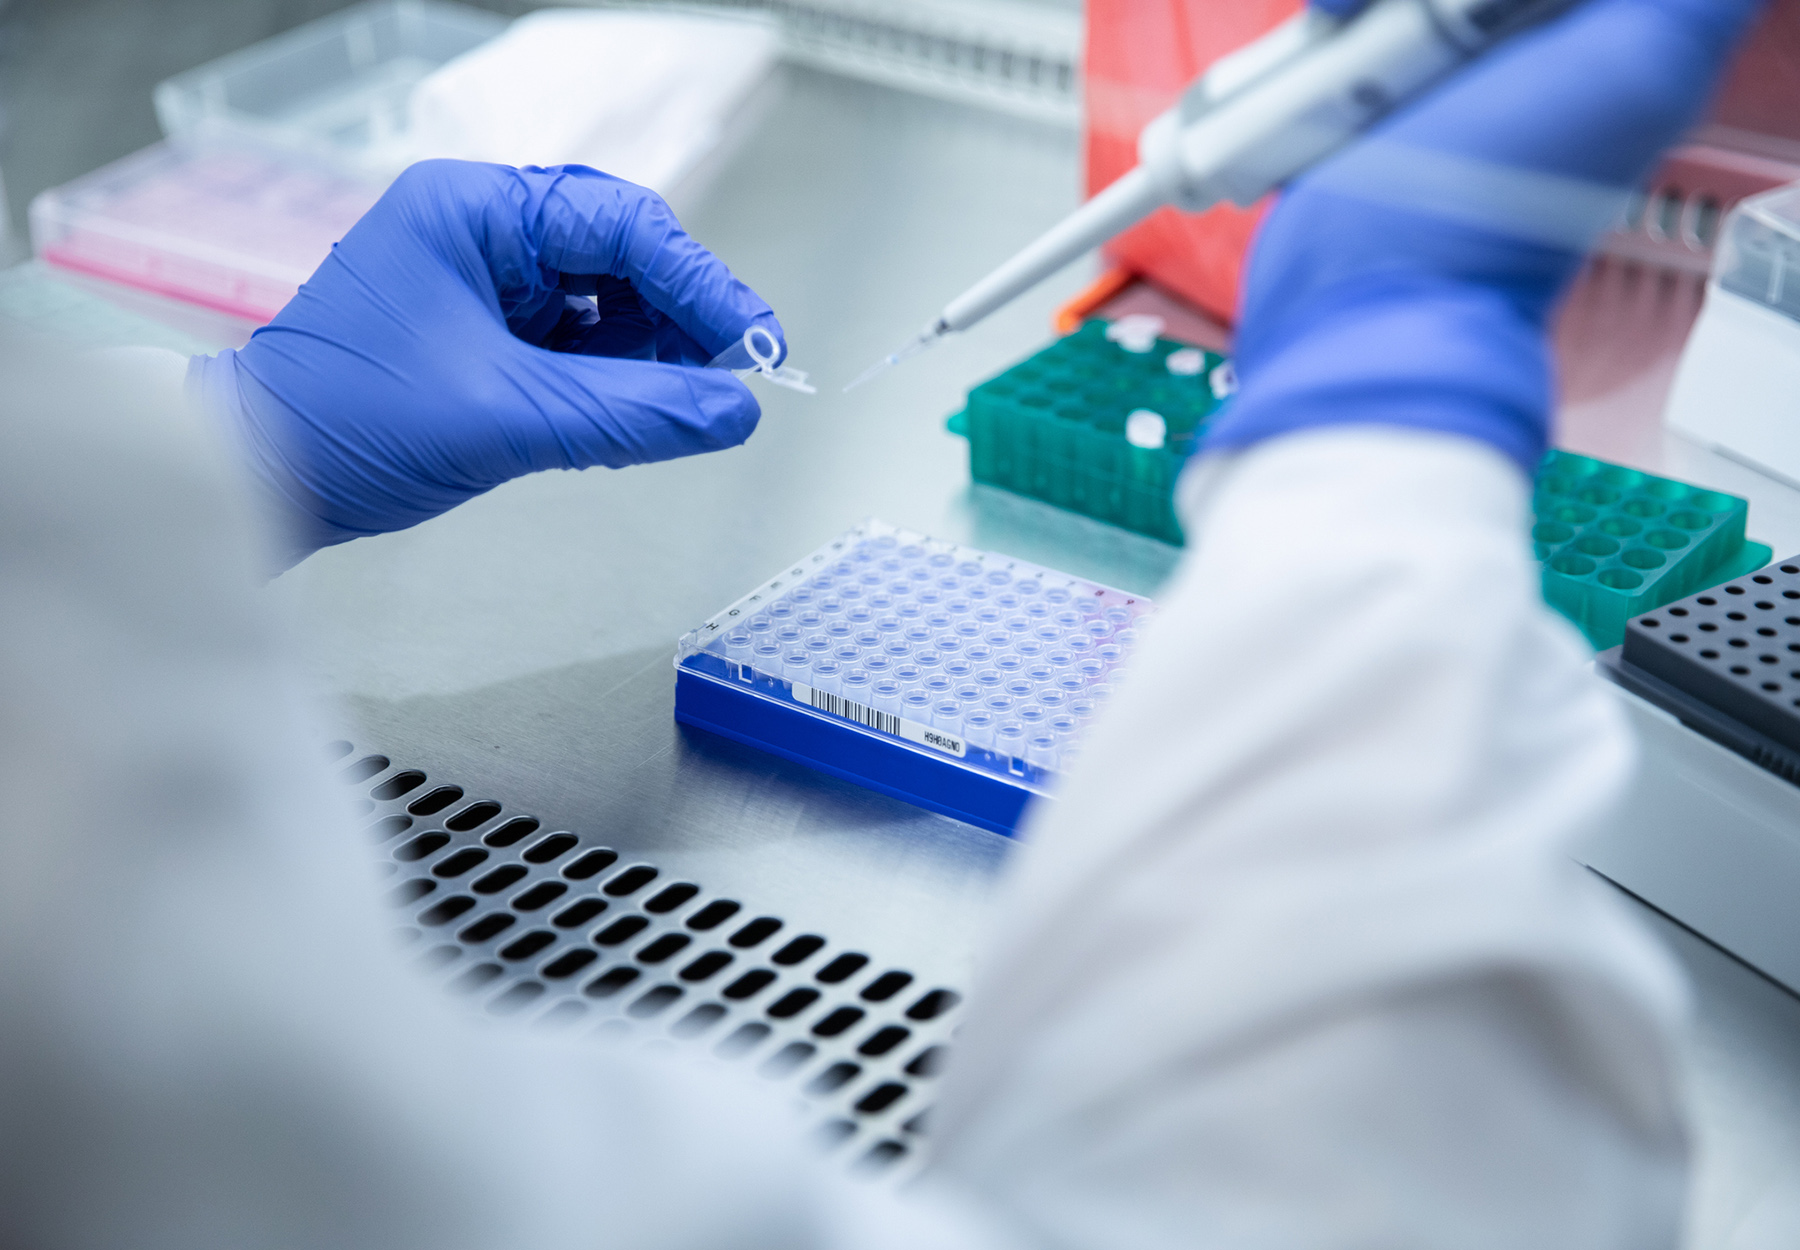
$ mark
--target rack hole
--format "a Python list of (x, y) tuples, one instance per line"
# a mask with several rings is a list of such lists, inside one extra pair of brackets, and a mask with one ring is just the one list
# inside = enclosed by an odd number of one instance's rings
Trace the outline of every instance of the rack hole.
[(447, 857), (432, 869), (435, 876), (447, 879), (462, 875), (488, 859), (488, 852), (477, 848), (464, 848)]
[(352, 743), (342, 740), (337, 740), (326, 745), (325, 752), (326, 762), (334, 762), (350, 754), (354, 748)]
[(594, 897), (580, 900), (559, 912), (552, 920), (553, 924), (563, 928), (573, 928), (585, 923), (606, 910), (608, 903)]
[(640, 974), (636, 968), (621, 966), (610, 970), (584, 987), (583, 993), (589, 997), (602, 998), (614, 995), (637, 979)]
[(666, 887), (642, 904), (644, 909), (654, 914), (665, 914), (674, 910), (687, 903), (699, 893), (699, 887), (691, 883), (675, 883)]
[(396, 774), (374, 788), (370, 796), (379, 801), (391, 801), (415, 789), (426, 781), (426, 774), (416, 770), (408, 770)]
[(751, 997), (775, 981), (776, 977), (772, 971), (757, 969), (744, 974), (724, 989), (723, 996), (730, 999), (739, 1000)]
[(637, 957), (640, 962), (649, 963), (660, 963), (675, 955), (691, 943), (692, 939), (686, 935), (671, 933), (658, 937), (639, 951)]
[(407, 810), (415, 815), (422, 816), (435, 815), (463, 797), (464, 790), (456, 786), (442, 786), (431, 791), (410, 803)]
[(725, 1007), (715, 1003), (707, 1003), (694, 1008), (673, 1025), (670, 1030), (673, 1035), (683, 1038), (691, 1038), (708, 1030), (727, 1014)]
[(904, 1070), (907, 1074), (919, 1077), (932, 1077), (938, 1075), (942, 1068), (943, 1050), (942, 1046), (931, 1046), (922, 1051), (905, 1066)]
[(855, 1104), (855, 1111), (866, 1114), (875, 1114), (885, 1110), (901, 1099), (908, 1091), (908, 1087), (903, 1084), (889, 1081), (878, 1085)]
[(577, 845), (578, 839), (572, 832), (558, 832), (545, 837), (523, 852), (522, 859), (534, 864), (543, 864), (551, 862), (571, 850)]
[(579, 972), (595, 961), (598, 957), (596, 952), (581, 947), (569, 951), (558, 957), (542, 969), (542, 975), (554, 979), (565, 979)]
[(436, 883), (426, 878), (416, 878), (404, 882), (389, 893), (388, 898), (390, 904), (397, 906), (409, 905), (430, 894), (436, 889)]
[(783, 995), (768, 1007), (768, 1013), (779, 1020), (793, 1017), (809, 1007), (821, 997), (820, 992), (809, 988), (796, 988)]
[(739, 903), (729, 900), (715, 900), (698, 910), (687, 922), (688, 927), (698, 931), (707, 931), (716, 927), (736, 914), (742, 908)]
[(813, 1028), (814, 1034), (823, 1037), (836, 1037), (858, 1023), (866, 1014), (862, 1009), (848, 1006), (841, 1006), (830, 1012), (816, 1023)]
[[(834, 1119), (818, 1126), (813, 1132), (813, 1140), (816, 1147), (822, 1151), (833, 1150), (855, 1134), (856, 1126), (852, 1121), (845, 1119)], [(807, 1090), (812, 1091), (810, 1084)], [(813, 1084), (817, 1084), (816, 1078)]]
[(448, 834), (438, 831), (433, 831), (417, 836), (394, 851), (395, 858), (404, 862), (416, 862), (436, 852), (448, 844), (450, 840)]
[(470, 805), (445, 821), (446, 827), (456, 832), (468, 832), (496, 816), (501, 810), (501, 804), (488, 800), (483, 800)]
[(539, 883), (512, 900), (512, 906), (519, 911), (534, 911), (547, 905), (563, 895), (569, 888), (566, 884), (556, 881), (547, 881)]
[(737, 1028), (715, 1047), (715, 1054), (723, 1058), (731, 1059), (740, 1057), (759, 1045), (772, 1031), (769, 1026), (759, 1023), (748, 1023)]
[(501, 975), (504, 971), (499, 964), (484, 963), (468, 968), (451, 983), (452, 988), (466, 992), (471, 992), (489, 983)]
[(391, 765), (387, 757), (378, 754), (365, 757), (346, 767), (340, 775), (340, 779), (349, 784), (353, 784), (367, 781), (384, 771)]
[(712, 951), (701, 956), (682, 969), (679, 975), (682, 979), (692, 982), (706, 980), (733, 962), (733, 956), (723, 951)]
[(500, 951), (501, 957), (511, 961), (523, 960), (537, 954), (556, 940), (556, 935), (546, 930), (535, 930), (522, 935)]
[(905, 1041), (912, 1035), (910, 1030), (900, 1026), (889, 1025), (881, 1028), (872, 1034), (858, 1047), (859, 1053), (873, 1057), (878, 1057), (886, 1054)]
[(869, 984), (862, 992), (861, 997), (868, 1001), (875, 1002), (885, 1001), (911, 983), (914, 978), (910, 973), (895, 970), (884, 973)]
[[(482, 839), (487, 845), (502, 848), (514, 845), (539, 828), (539, 821), (529, 817), (511, 819), (489, 833)], [(574, 835), (568, 835), (572, 846)], [(539, 859), (531, 862), (545, 862)]]
[(771, 917), (763, 917), (752, 921), (741, 928), (728, 939), (731, 945), (741, 948), (753, 947), (770, 937), (782, 927), (782, 921)]
[(908, 1147), (903, 1143), (889, 1139), (885, 1139), (874, 1144), (857, 1163), (856, 1170), (867, 1175), (884, 1171), (891, 1167), (908, 1153)]
[(472, 887), (477, 893), (486, 894), (496, 893), (508, 887), (527, 875), (527, 870), (518, 864), (500, 866), (477, 880)]
[(658, 870), (649, 865), (639, 864), (628, 868), (607, 882), (602, 888), (605, 893), (618, 897), (630, 894), (646, 885), (658, 875)]
[(790, 966), (801, 962), (813, 955), (825, 945), (824, 939), (815, 935), (802, 935), (791, 940), (770, 957), (773, 962), (779, 965)]
[(841, 1088), (857, 1077), (862, 1071), (860, 1065), (850, 1062), (836, 1062), (818, 1073), (806, 1087), (806, 1092), (815, 1095), (829, 1094)]
[(562, 869), (562, 875), (573, 880), (588, 880), (618, 860), (618, 854), (610, 849), (600, 848), (588, 852)]
[(960, 995), (951, 990), (940, 988), (929, 992), (908, 1008), (905, 1014), (909, 1018), (922, 1021), (935, 1018), (954, 1008), (960, 1001)]
[(807, 1042), (789, 1042), (763, 1061), (758, 1070), (762, 1076), (773, 1079), (787, 1076), (813, 1057), (817, 1048)]
[(487, 941), (509, 928), (517, 921), (511, 913), (502, 911), (491, 913), (462, 930), (458, 935), (459, 940), (469, 944), (479, 944)]
[(476, 900), (467, 896), (453, 896), (441, 900), (419, 916), (419, 922), (428, 926), (437, 926), (445, 924), (476, 906)]
[(370, 824), (367, 830), (378, 841), (385, 841), (409, 829), (413, 823), (412, 817), (396, 814), (383, 818)]
[(595, 943), (608, 946), (622, 944), (648, 927), (650, 921), (640, 916), (623, 916), (596, 934), (593, 939)]
[(627, 1014), (636, 1018), (646, 1018), (659, 1014), (683, 996), (684, 991), (674, 985), (659, 985), (640, 997), (627, 1008)]
[(868, 956), (858, 953), (847, 953), (839, 955), (818, 971), (817, 979), (823, 983), (834, 984), (844, 981), (863, 969), (869, 962)]

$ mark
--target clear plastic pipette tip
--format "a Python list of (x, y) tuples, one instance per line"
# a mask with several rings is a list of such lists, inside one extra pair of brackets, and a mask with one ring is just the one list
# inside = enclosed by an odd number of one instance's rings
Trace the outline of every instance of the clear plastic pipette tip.
[(899, 362), (920, 352), (937, 341), (949, 329), (942, 319), (934, 322), (902, 347), (880, 359), (844, 387), (842, 392), (847, 393)]

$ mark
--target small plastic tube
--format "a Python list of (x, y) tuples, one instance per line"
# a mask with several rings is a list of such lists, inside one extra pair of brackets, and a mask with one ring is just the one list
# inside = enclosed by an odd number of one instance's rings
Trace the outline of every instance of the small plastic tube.
[(876, 648), (880, 646), (882, 635), (872, 628), (866, 628), (855, 631), (850, 638), (859, 648), (866, 650)]
[(1045, 647), (1042, 641), (1034, 637), (1018, 639), (1014, 642), (1012, 648), (1016, 653), (1028, 660), (1034, 660), (1044, 654)]
[(1021, 610), (1022, 614), (1034, 622), (1047, 619), (1052, 615), (1054, 610), (1050, 604), (1040, 597), (1024, 603)]
[(994, 734), (994, 750), (999, 753), (1020, 759), (1024, 759), (1026, 734), (1024, 727), (1018, 723), (1009, 721), (997, 724)]
[(1092, 639), (1098, 642), (1109, 638), (1113, 632), (1113, 625), (1103, 619), (1089, 620), (1085, 627), (1085, 633)]
[(994, 693), (986, 696), (984, 700), (984, 706), (991, 712), (1000, 717), (1010, 717), (1017, 705), (1017, 700), (1013, 696), (1002, 693)]
[(1056, 669), (1061, 669), (1069, 667), (1075, 662), (1075, 655), (1064, 647), (1045, 652), (1044, 662)]
[(781, 600), (767, 606), (764, 610), (765, 614), (773, 620), (784, 621), (794, 616), (796, 611), (793, 605), (785, 600)]
[(1018, 720), (1029, 729), (1045, 725), (1049, 718), (1045, 709), (1036, 704), (1023, 704), (1017, 710), (1015, 714)]
[(846, 602), (847, 607), (866, 602), (866, 589), (858, 582), (852, 582), (838, 588), (838, 595)]
[(992, 646), (983, 642), (975, 642), (965, 645), (963, 653), (965, 658), (974, 664), (979, 668), (988, 664), (991, 660), (995, 652)]
[(1045, 590), (1043, 598), (1053, 607), (1069, 604), (1074, 596), (1068, 587), (1052, 587)]
[(901, 637), (915, 646), (927, 644), (931, 641), (933, 634), (932, 629), (922, 621), (914, 621), (901, 630)]
[(890, 677), (880, 677), (873, 681), (869, 690), (870, 706), (879, 711), (890, 714), (899, 714), (903, 688), (899, 682)]
[(1080, 660), (1076, 667), (1076, 671), (1089, 681), (1097, 680), (1104, 676), (1107, 670), (1107, 666), (1104, 661), (1097, 657), (1092, 657)]
[(1116, 642), (1106, 642), (1097, 647), (1095, 651), (1095, 656), (1104, 663), (1110, 665), (1118, 664), (1124, 659), (1125, 649)]
[(921, 684), (924, 689), (935, 697), (941, 697), (950, 695), (955, 686), (952, 679), (941, 673), (927, 673)]
[(997, 604), (989, 603), (980, 606), (972, 614), (973, 618), (982, 624), (991, 626), (998, 624), (1004, 619), (1005, 613)]
[(1096, 644), (1093, 640), (1085, 634), (1073, 634), (1064, 640), (1063, 647), (1074, 655), (1077, 662), (1092, 653)]
[(995, 656), (992, 662), (993, 667), (1004, 676), (1008, 676), (1021, 672), (1026, 664), (1024, 658), (1013, 652), (1009, 651)]
[(817, 689), (835, 695), (841, 692), (841, 665), (835, 660), (828, 658), (818, 658), (812, 663), (810, 684)]
[(962, 708), (954, 698), (945, 699), (941, 698), (931, 704), (931, 723), (933, 727), (954, 734), (960, 734), (962, 729)]
[(891, 613), (876, 616), (872, 626), (883, 635), (898, 634), (902, 628), (902, 623), (899, 617)]
[(1028, 617), (1022, 614), (1014, 614), (1005, 618), (1001, 625), (1010, 633), (1016, 635), (1028, 633), (1032, 627), (1032, 622)]
[(1073, 607), (1066, 607), (1055, 612), (1051, 618), (1054, 623), (1065, 631), (1079, 629), (1086, 618)]
[(1084, 692), (1088, 686), (1088, 679), (1078, 672), (1074, 671), (1066, 671), (1057, 680), (1057, 686), (1064, 691), (1072, 695)]
[(876, 614), (868, 605), (860, 604), (852, 604), (846, 607), (844, 614), (845, 621), (853, 627), (858, 629), (870, 625), (875, 618)]
[(787, 600), (793, 605), (796, 613), (811, 606), (816, 598), (815, 593), (808, 587), (803, 585), (791, 591)]
[(1098, 703), (1090, 697), (1081, 696), (1071, 698), (1068, 704), (1068, 708), (1071, 714), (1084, 722), (1091, 719), (1098, 712)]
[(940, 607), (933, 609), (923, 618), (928, 626), (935, 631), (949, 631), (955, 620), (955, 616)]
[(971, 683), (964, 683), (953, 687), (953, 695), (962, 703), (972, 705), (980, 702), (984, 697), (985, 692)]
[(840, 617), (830, 619), (825, 627), (825, 633), (835, 640), (844, 640), (849, 638), (854, 631), (850, 623)]
[(975, 670), (974, 664), (966, 658), (958, 657), (951, 657), (944, 660), (940, 670), (955, 681), (965, 680), (971, 677)]
[(826, 614), (816, 608), (809, 607), (796, 614), (795, 622), (802, 630), (813, 631), (820, 630), (825, 626)]
[(772, 619), (765, 615), (759, 615), (751, 618), (746, 622), (744, 627), (759, 640), (763, 637), (773, 632), (775, 625)]
[(882, 644), (883, 651), (888, 655), (896, 659), (907, 657), (911, 654), (912, 647), (904, 638), (897, 636), (890, 636)]
[(964, 640), (955, 634), (944, 633), (933, 638), (932, 646), (945, 656), (946, 660), (963, 652)]
[(915, 648), (912, 654), (912, 661), (918, 665), (923, 670), (930, 671), (938, 669), (944, 660), (941, 653), (929, 645), (922, 645)]
[(953, 627), (954, 632), (965, 639), (973, 639), (978, 638), (984, 633), (982, 623), (972, 617), (965, 617), (958, 620)]
[(948, 600), (942, 605), (946, 611), (955, 616), (961, 616), (969, 614), (973, 609), (973, 603), (965, 596), (959, 596)]
[(847, 699), (867, 705), (869, 697), (869, 690), (873, 680), (871, 674), (864, 668), (848, 668), (843, 671), (840, 682), (841, 693)]
[(810, 652), (817, 656), (828, 654), (835, 645), (835, 640), (823, 633), (809, 635), (804, 641), (803, 645)]
[(917, 624), (926, 614), (925, 606), (912, 599), (908, 599), (897, 601), (891, 610), (895, 616), (899, 617), (905, 624), (904, 628), (929, 628)]
[(748, 629), (741, 626), (726, 632), (723, 639), (726, 654), (734, 659), (742, 659), (750, 654), (755, 638)]
[(780, 644), (769, 638), (753, 646), (751, 653), (751, 664), (758, 671), (771, 676), (779, 676), (782, 671), (782, 659), (783, 649)]
[(1016, 698), (1024, 699), (1032, 697), (1037, 688), (1035, 683), (1023, 675), (1019, 675), (1008, 678), (1003, 686), (1004, 691)]
[(1064, 636), (1064, 628), (1054, 621), (1048, 621), (1035, 627), (1032, 632), (1036, 639), (1047, 644), (1058, 644)]
[(1074, 715), (1065, 712), (1051, 716), (1047, 723), (1051, 731), (1063, 738), (1071, 738), (1077, 733), (1080, 727), (1080, 722)]
[(968, 745), (983, 749), (992, 749), (994, 741), (995, 717), (989, 712), (977, 709), (966, 714), (962, 720), (964, 738)]
[(1043, 769), (1054, 771), (1058, 767), (1060, 752), (1060, 744), (1056, 736), (1048, 731), (1031, 734), (1027, 737), (1025, 758), (1027, 762)]
[(799, 644), (803, 636), (803, 632), (798, 625), (790, 621), (779, 623), (772, 637), (783, 646), (793, 646)]
[(1049, 683), (1054, 680), (1057, 670), (1046, 661), (1040, 660), (1029, 665), (1025, 671), (1025, 675), (1036, 684), (1041, 685)]
[(865, 596), (861, 601), (869, 608), (877, 612), (887, 612), (893, 609), (895, 602), (894, 594), (885, 589), (879, 589)]
[(1090, 686), (1085, 693), (1098, 704), (1103, 704), (1112, 697), (1114, 690), (1110, 684), (1100, 683)]
[(934, 607), (941, 603), (942, 594), (937, 587), (926, 585), (921, 585), (916, 588), (914, 592), (915, 601), (927, 607)]
[(1034, 577), (1028, 577), (1014, 582), (1013, 589), (1022, 597), (1029, 597), (1040, 593), (1042, 584)]
[(1045, 708), (1053, 713), (1058, 712), (1066, 708), (1070, 698), (1066, 693), (1058, 689), (1052, 688), (1042, 690), (1037, 693), (1037, 701)]
[(894, 677), (905, 685), (911, 686), (916, 684), (923, 678), (923, 671), (917, 664), (910, 662), (896, 662), (892, 671)]
[(1135, 627), (1129, 626), (1116, 631), (1113, 641), (1126, 648), (1137, 646), (1141, 636), (1140, 631)]
[(996, 595), (992, 601), (997, 608), (1004, 613), (1016, 611), (1023, 601), (1015, 586)]
[(782, 657), (781, 676), (790, 681), (809, 683), (812, 664), (812, 655), (803, 649), (785, 651)]
[(980, 669), (974, 675), (973, 681), (978, 685), (991, 690), (1000, 688), (1003, 680), (1002, 675), (995, 669)]
[(1009, 648), (1013, 641), (1013, 637), (1003, 626), (990, 626), (983, 633), (982, 640), (997, 650)]
[(883, 653), (878, 652), (864, 654), (862, 661), (863, 666), (877, 677), (891, 674), (893, 666), (893, 661)]
[(924, 689), (912, 689), (902, 696), (900, 715), (905, 719), (926, 724), (930, 724), (932, 698)]

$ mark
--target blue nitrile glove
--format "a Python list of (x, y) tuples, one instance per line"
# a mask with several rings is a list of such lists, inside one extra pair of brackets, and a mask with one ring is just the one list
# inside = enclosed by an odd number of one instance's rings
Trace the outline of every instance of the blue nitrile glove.
[[(1662, 152), (1700, 112), (1758, 4), (1757, 0), (1587, 0), (1558, 18), (1509, 42), (1296, 182), (1267, 218), (1250, 255), (1235, 346), (1240, 391), (1208, 433), (1204, 449), (1235, 450), (1283, 433), (1322, 426), (1377, 424), (1457, 433), (1489, 443), (1532, 474), (1545, 448), (1553, 395), (1545, 323), (1589, 246)], [(1318, 6), (1341, 13), (1346, 0)]]
[(237, 430), (256, 479), (266, 489), (291, 541), (282, 568), (322, 546), (414, 525), (517, 476), (550, 468), (620, 467), (734, 446), (748, 438), (761, 414), (755, 398), (730, 371), (700, 368), (758, 323), (785, 342), (769, 306), (683, 231), (664, 202), (649, 190), (585, 167), (527, 168), (430, 160), (408, 169), (346, 236), (289, 304), (242, 349), (191, 362), (189, 388)]

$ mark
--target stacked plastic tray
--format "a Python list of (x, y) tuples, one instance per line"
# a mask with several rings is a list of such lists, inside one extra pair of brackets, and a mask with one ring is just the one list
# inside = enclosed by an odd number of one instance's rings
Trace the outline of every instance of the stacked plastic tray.
[(1768, 547), (1746, 540), (1747, 503), (1744, 499), (1567, 452), (1551, 451), (1539, 471), (1534, 497), (1536, 520), (1532, 534), (1536, 556), (1543, 562), (1543, 593), (1547, 602), (1575, 622), (1598, 649), (1619, 644), (1630, 618), (1712, 584), (1763, 566), (1772, 554)]
[(1027, 800), (1074, 760), (1087, 723), (1111, 692), (1111, 677), (1127, 662), (1151, 603), (1144, 598), (996, 554), (950, 544), (870, 520), (806, 556), (682, 638), (677, 658), (677, 719), (997, 832), (1012, 833)]
[(1146, 348), (1138, 352), (1108, 338), (1108, 323), (1096, 320), (970, 391), (965, 409), (951, 418), (949, 429), (968, 438), (972, 478), (1177, 545), (1184, 540), (1172, 503), (1175, 483), (1198, 435), (1230, 386), (1229, 366), (1223, 357), (1163, 338), (1132, 345)]
[(1793, 782), (1800, 783), (1800, 556), (1667, 604), (1630, 621), (1622, 646), (1601, 656), (1601, 669), (1617, 682), (1668, 711), (1693, 728)]

